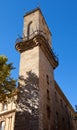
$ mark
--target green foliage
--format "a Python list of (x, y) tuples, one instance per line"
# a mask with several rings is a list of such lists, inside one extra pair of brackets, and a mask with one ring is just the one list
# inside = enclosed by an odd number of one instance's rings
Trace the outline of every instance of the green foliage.
[(0, 59), (0, 101), (2, 101), (6, 100), (7, 97), (11, 97), (14, 92), (15, 92), (16, 88), (16, 80), (14, 80), (11, 76), (11, 70), (15, 69), (12, 64), (12, 63), (9, 64), (7, 63), (8, 59), (6, 56), (2, 56), (1, 54)]

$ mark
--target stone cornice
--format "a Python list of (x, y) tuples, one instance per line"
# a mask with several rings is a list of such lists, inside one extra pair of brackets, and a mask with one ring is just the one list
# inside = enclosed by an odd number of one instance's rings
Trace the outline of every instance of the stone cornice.
[(34, 42), (34, 40), (33, 39), (35, 38), (30, 39), (31, 40), (27, 40), (24, 38), (20, 41), (16, 42), (15, 49), (16, 47), (16, 51), (17, 49), (21, 54), (24, 50), (25, 51), (29, 49), (33, 49), (32, 48), (38, 45)]
[(58, 65), (58, 61), (51, 48), (47, 40), (43, 35), (39, 34), (38, 34), (36, 35), (31, 39), (27, 40), (29, 39), (26, 40), (25, 38), (20, 39), (22, 40), (17, 40), (15, 47), (17, 51), (18, 50), (21, 54), (24, 50), (25, 51), (29, 49), (31, 49), (36, 46), (40, 46), (46, 56), (50, 63), (53, 67), (54, 70)]
[(13, 110), (8, 110), (0, 112), (0, 116), (3, 115), (11, 113), (16, 111), (16, 109), (11, 109)]

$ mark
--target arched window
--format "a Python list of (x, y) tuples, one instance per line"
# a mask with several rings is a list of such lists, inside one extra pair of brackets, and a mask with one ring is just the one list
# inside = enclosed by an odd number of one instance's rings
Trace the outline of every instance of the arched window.
[(28, 24), (27, 29), (27, 39), (29, 39), (30, 33), (30, 27), (32, 23), (32, 22), (31, 20)]

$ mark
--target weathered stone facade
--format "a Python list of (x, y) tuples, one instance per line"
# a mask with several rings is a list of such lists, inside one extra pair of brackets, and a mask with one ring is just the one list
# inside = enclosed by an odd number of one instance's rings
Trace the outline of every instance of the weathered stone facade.
[[(59, 130), (65, 130), (63, 129), (68, 130), (76, 130), (77, 128), (76, 123), (77, 125), (76, 118), (75, 114), (76, 114), (74, 110), (69, 102), (61, 90), (59, 86), (56, 82), (55, 80), (55, 122), (57, 122), (56, 125), (57, 126)], [(57, 120), (56, 118), (57, 116)]]
[(16, 97), (13, 97), (7, 100), (9, 101), (6, 102), (1, 102), (0, 105), (0, 130), (14, 130), (14, 124), (15, 118), (16, 106), (14, 102), (16, 99)]
[(15, 121), (15, 126), (14, 130), (76, 130), (76, 123), (74, 120), (76, 114), (72, 107), (62, 92), (54, 79), (54, 70), (58, 65), (58, 61), (52, 50), (51, 34), (43, 16), (40, 9), (36, 9), (28, 13), (24, 16), (24, 21), (23, 38), (17, 40), (16, 43), (16, 48), (20, 53), (20, 62), (19, 81), (19, 90), (18, 97), (17, 101), (18, 101), (16, 116)]

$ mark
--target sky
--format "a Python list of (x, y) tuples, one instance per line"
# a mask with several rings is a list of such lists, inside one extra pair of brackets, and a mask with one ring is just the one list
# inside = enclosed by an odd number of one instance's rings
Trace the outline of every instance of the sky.
[(61, 89), (64, 93), (74, 108), (75, 104), (77, 104), (77, 0), (63, 0), (65, 1), (59, 0), (15, 0), (0, 0), (0, 55), (5, 55), (8, 57), (8, 61), (13, 63), (13, 64), (16, 68), (16, 69), (12, 71), (12, 77), (15, 77), (13, 78), (18, 79), (19, 67), (20, 55), (15, 49), (15, 43), (18, 36), (18, 35), (22, 36), (23, 26), (23, 17), (27, 12), (36, 8), (36, 7), (40, 7), (46, 21), (52, 34), (52, 43), (53, 49), (56, 55), (58, 56), (59, 60), (59, 66), (55, 69), (54, 73), (54, 77)]

